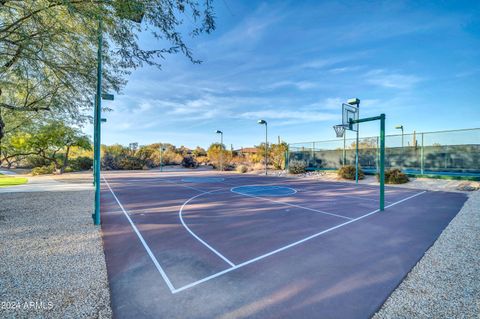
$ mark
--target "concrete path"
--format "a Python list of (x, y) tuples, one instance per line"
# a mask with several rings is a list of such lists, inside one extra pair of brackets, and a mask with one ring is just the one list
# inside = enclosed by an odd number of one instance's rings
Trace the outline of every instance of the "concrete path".
[(28, 176), (28, 182), (25, 184), (16, 186), (8, 187), (4, 187), (0, 188), (0, 193), (32, 192), (57, 191), (70, 191), (89, 190), (93, 189), (93, 185), (90, 183), (74, 183), (62, 182), (54, 179), (54, 176)]

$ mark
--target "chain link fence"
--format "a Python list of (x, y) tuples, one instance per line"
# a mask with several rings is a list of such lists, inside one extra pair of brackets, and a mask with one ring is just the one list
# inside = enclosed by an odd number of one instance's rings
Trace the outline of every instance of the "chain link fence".
[[(480, 177), (480, 128), (455, 130), (393, 135), (386, 135), (386, 149), (385, 168), (399, 168), (410, 174), (426, 175), (430, 174), (458, 176), (469, 176)], [(345, 138), (332, 140), (289, 144), (288, 161), (295, 160), (302, 160), (306, 162), (309, 170), (322, 170), (337, 169), (344, 165), (355, 165), (355, 157), (356, 138)], [(364, 171), (371, 173), (378, 171), (379, 155), (379, 136), (359, 138), (359, 163)], [(347, 130), (346, 135), (353, 134)]]

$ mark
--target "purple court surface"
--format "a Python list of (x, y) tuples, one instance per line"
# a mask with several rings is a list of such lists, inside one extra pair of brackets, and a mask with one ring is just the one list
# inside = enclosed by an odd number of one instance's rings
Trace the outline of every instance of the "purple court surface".
[(210, 173), (108, 172), (103, 174), (101, 207), (103, 238), (114, 318), (369, 318), (374, 314), (460, 210), (466, 199), (465, 194), (386, 187), (386, 211), (378, 211), (379, 187), (347, 183), (318, 181), (305, 179)]

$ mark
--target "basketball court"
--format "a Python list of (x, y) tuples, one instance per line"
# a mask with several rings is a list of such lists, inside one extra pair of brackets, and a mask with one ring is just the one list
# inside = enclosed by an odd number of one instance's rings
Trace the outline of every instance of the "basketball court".
[(463, 193), (436, 192), (385, 186), (385, 210), (379, 210), (379, 187), (367, 185), (306, 179), (205, 172), (151, 172), (109, 172), (103, 174), (101, 203), (103, 236), (114, 316), (120, 318), (368, 318), (374, 314), (458, 212), (467, 198)]

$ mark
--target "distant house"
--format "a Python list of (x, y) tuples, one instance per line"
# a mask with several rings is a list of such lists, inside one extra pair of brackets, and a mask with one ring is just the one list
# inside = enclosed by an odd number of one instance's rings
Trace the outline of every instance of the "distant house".
[(236, 154), (241, 154), (245, 155), (249, 154), (253, 155), (258, 153), (258, 149), (253, 147), (249, 147), (245, 148), (241, 148), (237, 150), (234, 151), (238, 153)]

